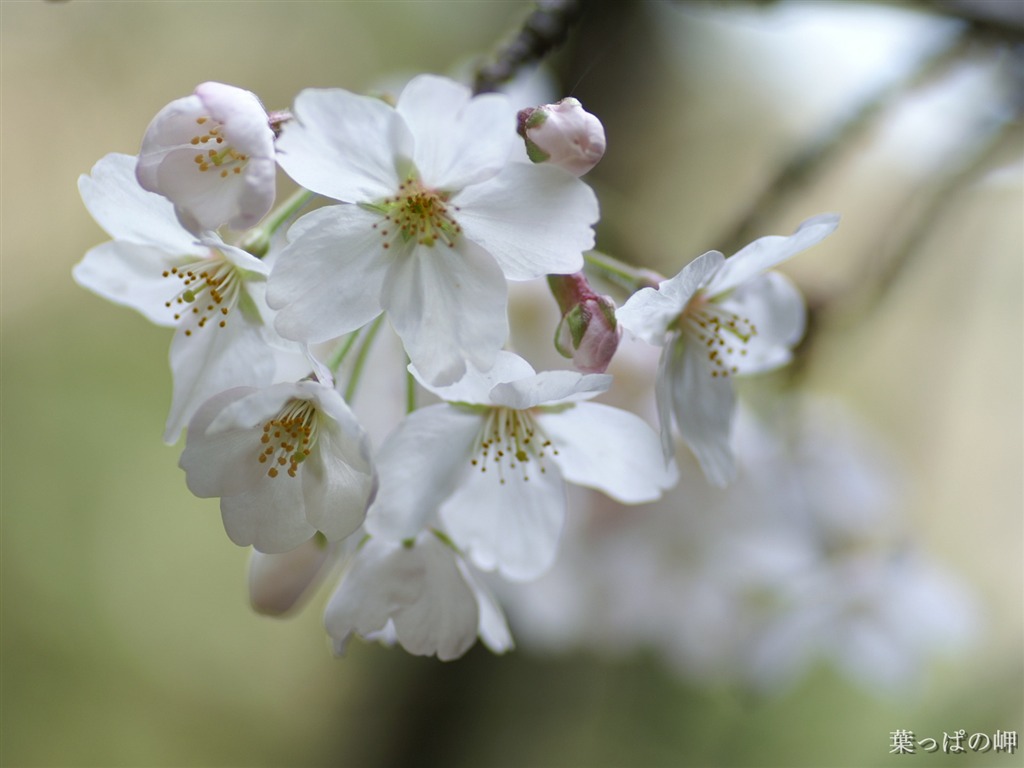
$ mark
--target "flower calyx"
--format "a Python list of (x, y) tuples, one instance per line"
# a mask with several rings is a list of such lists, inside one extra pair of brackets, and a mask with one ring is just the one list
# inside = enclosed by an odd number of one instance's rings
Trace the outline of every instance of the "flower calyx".
[(615, 316), (616, 306), (611, 297), (595, 294), (583, 273), (579, 272), (572, 275), (548, 275), (549, 285), (562, 313), (562, 317), (557, 327), (554, 342), (556, 348), (561, 355), (572, 360), (575, 367), (584, 373), (604, 373), (617, 350), (622, 333)]

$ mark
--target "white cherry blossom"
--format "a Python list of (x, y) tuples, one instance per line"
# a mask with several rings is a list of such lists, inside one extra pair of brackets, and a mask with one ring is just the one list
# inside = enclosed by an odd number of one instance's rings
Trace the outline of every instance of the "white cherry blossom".
[(804, 300), (796, 288), (782, 273), (767, 271), (799, 252), (820, 242), (838, 227), (839, 216), (827, 213), (804, 221), (790, 237), (771, 236), (758, 239), (727, 259), (718, 251), (707, 252), (686, 265), (674, 278), (661, 282), (658, 288), (644, 288), (636, 293), (615, 313), (620, 324), (643, 340), (663, 347), (656, 384), (663, 450), (667, 459), (675, 452), (670, 430), (673, 417), (680, 433), (697, 458), (710, 483), (723, 487), (733, 480), (736, 470), (731, 438), (736, 401), (731, 377), (770, 371), (790, 361), (792, 348), (803, 335), (805, 319)]
[(265, 288), (269, 265), (209, 232), (198, 238), (180, 225), (169, 200), (141, 188), (134, 177), (134, 157), (113, 153), (100, 160), (89, 175), (80, 177), (79, 187), (84, 203), (98, 223), (115, 239), (91, 249), (73, 271), (74, 279), (82, 286), (111, 301), (136, 309), (155, 324), (176, 328), (170, 351), (170, 363), (174, 377), (172, 403), (163, 439), (172, 444), (198, 407), (207, 399), (230, 387), (268, 385), (274, 374), (274, 356), (267, 348)]
[(380, 640), (390, 644), (397, 643), (414, 655), (435, 655), (446, 662), (465, 654), (479, 636), (492, 651), (501, 653), (512, 648), (512, 639), (500, 606), (487, 589), (452, 547), (431, 531), (425, 531), (401, 544), (373, 537), (366, 540), (356, 553), (326, 609), (325, 624), (337, 654), (343, 654), (352, 635), (357, 634), (368, 640)]
[(397, 542), (414, 536), (438, 515), (444, 529), (479, 569), (495, 570), (512, 580), (529, 580), (543, 573), (554, 561), (566, 511), (565, 481), (599, 490), (626, 504), (655, 500), (676, 481), (674, 465), (666, 469), (654, 431), (638, 416), (605, 405), (583, 402), (607, 390), (611, 376), (563, 371), (535, 372), (524, 359), (504, 351), (487, 374), (472, 370), (455, 386), (428, 389), (449, 402), (428, 406), (411, 413), (385, 442), (377, 457), (382, 489), (368, 517), (368, 531)]
[(186, 228), (196, 233), (225, 225), (238, 230), (252, 227), (269, 211), (275, 199), (276, 167), (273, 133), (265, 110), (257, 97), (249, 91), (217, 82), (207, 82), (198, 86), (193, 94), (171, 102), (154, 117), (144, 136), (136, 170), (138, 181), (144, 189), (163, 195), (173, 202), (179, 219)]
[(376, 491), (376, 478), (371, 466), (367, 436), (338, 392), (327, 384), (306, 380), (295, 383), (278, 383), (262, 389), (239, 387), (223, 392), (203, 404), (189, 424), (186, 445), (180, 460), (189, 489), (199, 497), (220, 497), (223, 521), (229, 537), (238, 545), (252, 545), (261, 552), (282, 553), (299, 546), (320, 531), (330, 542), (342, 539), (357, 530)]
[(303, 187), (348, 204), (320, 208), (301, 218), (288, 232), (292, 241), (274, 268), (268, 292), (270, 305), (280, 310), (276, 328), (287, 338), (316, 343), (353, 331), (385, 311), (414, 364), (427, 381), (443, 386), (459, 380), (469, 363), (482, 370), (489, 369), (508, 334), (506, 279), (526, 280), (548, 273), (572, 273), (582, 268), (582, 252), (592, 247), (598, 208), (594, 193), (582, 182), (559, 170), (508, 161), (517, 137), (506, 98), (498, 93), (472, 97), (468, 88), (444, 78), (422, 75), (410, 81), (393, 107), (383, 101), (342, 90), (304, 90), (294, 105), (295, 120), (286, 124), (278, 143), (280, 166)]

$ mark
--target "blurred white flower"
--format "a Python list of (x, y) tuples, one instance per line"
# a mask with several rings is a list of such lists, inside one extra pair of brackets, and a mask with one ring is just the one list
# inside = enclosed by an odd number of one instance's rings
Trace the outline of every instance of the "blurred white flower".
[(223, 521), (229, 537), (239, 545), (251, 545), (266, 553), (282, 553), (301, 545), (320, 531), (330, 542), (344, 538), (359, 528), (376, 491), (376, 478), (370, 463), (368, 442), (364, 432), (342, 398), (332, 386), (309, 380), (291, 384), (282, 383), (261, 389), (242, 387), (226, 391), (207, 401), (190, 421), (185, 449), (180, 460), (189, 489), (199, 497), (220, 497)]
[(790, 684), (819, 658), (832, 662), (856, 684), (889, 691), (916, 682), (933, 654), (960, 647), (970, 638), (977, 617), (969, 595), (956, 579), (907, 545), (906, 521), (898, 515), (894, 465), (876, 460), (889, 453), (834, 402), (813, 402), (785, 412), (791, 417), (781, 431), (771, 429), (740, 408), (737, 423), (741, 478), (726, 490), (709, 485), (695, 461), (681, 460), (679, 488), (626, 518), (608, 501), (594, 495), (589, 516), (576, 519), (554, 568), (530, 586), (499, 585), (521, 644), (551, 650), (587, 646), (615, 654), (653, 647), (685, 678), (716, 685), (726, 681), (773, 691)]
[(276, 325), (284, 337), (310, 342), (327, 340), (360, 327), (385, 311), (418, 371), (430, 382), (442, 385), (458, 381), (469, 363), (483, 371), (491, 366), (508, 333), (506, 279), (525, 280), (553, 272), (575, 272), (582, 267), (582, 252), (592, 246), (598, 211), (595, 195), (585, 184), (557, 170), (508, 161), (516, 137), (505, 96), (494, 94), (472, 97), (468, 88), (436, 76), (419, 76), (405, 86), (395, 108), (380, 100), (340, 90), (304, 90), (295, 101), (295, 120), (286, 124), (278, 143), (282, 168), (303, 187), (352, 205), (329, 206), (304, 215), (290, 230), (291, 245), (283, 252), (271, 276), (268, 299), (280, 311)]
[(438, 514), (445, 530), (475, 565), (484, 570), (496, 570), (509, 579), (528, 580), (545, 571), (554, 560), (566, 510), (565, 481), (599, 490), (620, 501), (633, 504), (653, 500), (675, 482), (675, 467), (665, 467), (654, 431), (639, 417), (619, 409), (583, 401), (603, 393), (611, 383), (611, 376), (563, 371), (535, 372), (524, 359), (504, 351), (488, 374), (471, 371), (455, 386), (429, 389), (449, 402), (413, 411), (383, 445), (377, 458), (382, 488), (366, 525), (371, 532), (397, 542), (416, 535)]
[(802, 295), (782, 273), (766, 271), (799, 252), (820, 242), (838, 227), (839, 216), (827, 213), (806, 221), (789, 237), (771, 236), (758, 239), (727, 259), (717, 251), (709, 251), (685, 266), (676, 276), (659, 284), (659, 288), (644, 288), (634, 294), (616, 313), (620, 324), (644, 340), (663, 347), (656, 384), (662, 444), (666, 459), (675, 453), (670, 429), (673, 417), (685, 442), (695, 454), (710, 483), (724, 487), (736, 477), (731, 435), (736, 402), (731, 376), (767, 372), (790, 361), (792, 347), (803, 335), (805, 310)]
[(168, 199), (141, 189), (134, 176), (134, 157), (112, 153), (99, 161), (88, 176), (80, 176), (79, 187), (82, 199), (92, 216), (114, 239), (90, 250), (72, 272), (78, 284), (109, 300), (135, 309), (156, 324), (176, 328), (170, 351), (170, 363), (174, 379), (172, 401), (163, 439), (170, 444), (178, 440), (182, 428), (205, 400), (229, 388), (239, 386), (261, 386), (271, 382), (275, 369), (275, 356), (266, 347), (273, 334), (266, 324), (265, 285), (270, 266), (240, 249), (227, 244), (211, 232), (197, 238), (181, 226)]
[(165, 196), (173, 203), (180, 222), (193, 233), (216, 229), (223, 225), (239, 230), (254, 227), (270, 209), (275, 199), (276, 169), (273, 133), (265, 110), (254, 93), (215, 81), (198, 85), (193, 95), (172, 101), (154, 117), (144, 136), (136, 169), (138, 182), (144, 189)]
[(790, 597), (791, 607), (767, 623), (756, 639), (751, 656), (751, 675), (761, 687), (774, 687), (789, 681), (817, 658), (829, 660), (852, 681), (868, 687), (891, 692), (904, 691), (918, 681), (930, 656), (962, 647), (974, 636), (977, 619), (972, 601), (962, 585), (917, 551), (886, 551), (855, 552), (833, 560), (804, 575)]

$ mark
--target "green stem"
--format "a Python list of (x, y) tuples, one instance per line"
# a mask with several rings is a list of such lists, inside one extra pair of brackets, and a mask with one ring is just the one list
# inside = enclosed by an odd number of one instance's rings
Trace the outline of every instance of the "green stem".
[(344, 395), (346, 402), (351, 403), (355, 395), (369, 351), (383, 320), (383, 313), (371, 323), (363, 337)]
[(456, 553), (460, 555), (462, 554), (457, 546), (447, 534), (436, 528), (431, 528), (430, 530), (439, 541)]
[(307, 204), (312, 200), (316, 193), (300, 188), (271, 213), (262, 225), (251, 231), (239, 246), (258, 258), (265, 256), (270, 246), (270, 241), (278, 229), (293, 217)]
[(608, 255), (597, 251), (588, 251), (584, 253), (585, 264), (598, 272), (601, 276), (632, 293), (646, 287), (655, 287), (666, 278), (653, 271), (633, 266)]
[(343, 344), (335, 352), (327, 363), (327, 366), (332, 373), (335, 374), (359, 336), (359, 331), (354, 331), (347, 336)]
[(415, 378), (407, 368), (406, 375), (406, 413), (412, 413), (416, 408)]

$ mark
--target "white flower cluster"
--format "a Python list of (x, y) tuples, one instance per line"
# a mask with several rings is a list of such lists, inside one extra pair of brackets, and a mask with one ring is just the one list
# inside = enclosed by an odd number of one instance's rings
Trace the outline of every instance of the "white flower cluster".
[[(702, 255), (672, 279), (636, 292), (616, 313), (612, 299), (594, 293), (581, 273), (600, 211), (593, 190), (580, 178), (605, 152), (604, 129), (574, 98), (521, 115), (503, 94), (478, 95), (450, 79), (425, 75), (412, 79), (393, 103), (335, 88), (300, 92), (291, 112), (268, 114), (253, 93), (210, 82), (163, 108), (146, 131), (139, 156), (107, 155), (79, 183), (85, 206), (113, 240), (91, 249), (73, 271), (78, 284), (175, 330), (170, 352), (174, 393), (163, 439), (172, 444), (188, 429), (180, 464), (192, 493), (219, 499), (226, 532), (235, 543), (255, 548), (249, 582), (255, 608), (266, 613), (287, 612), (333, 563), (343, 562), (343, 576), (326, 609), (326, 629), (341, 653), (352, 635), (398, 643), (412, 653), (458, 658), (479, 638), (495, 652), (513, 645), (502, 610), (481, 579), (480, 570), (514, 581), (535, 580), (554, 564), (566, 518), (566, 482), (600, 491), (620, 504), (650, 503), (677, 482), (672, 420), (712, 482), (723, 485), (734, 477), (732, 375), (764, 371), (786, 363), (803, 330), (804, 302), (792, 284), (769, 268), (831, 234), (839, 220), (833, 214), (810, 219), (790, 237), (762, 238), (728, 259), (715, 251)], [(537, 371), (509, 349), (508, 282), (547, 277), (564, 314), (555, 341), (577, 370)], [(395, 370), (408, 388), (406, 414), (377, 448), (350, 406), (384, 314), (405, 351)], [(591, 402), (612, 385), (604, 372), (620, 340), (620, 326), (664, 349), (656, 385), (662, 437), (631, 412)], [(278, 167), (302, 189), (273, 212)], [(316, 195), (321, 205), (290, 222)], [(416, 409), (417, 395), (435, 402)]]

